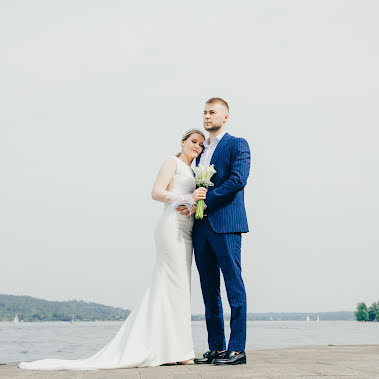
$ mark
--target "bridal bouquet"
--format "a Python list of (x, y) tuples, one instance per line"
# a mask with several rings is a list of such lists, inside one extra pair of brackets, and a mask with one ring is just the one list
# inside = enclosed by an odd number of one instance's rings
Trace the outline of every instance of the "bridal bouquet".
[[(200, 165), (194, 168), (195, 176), (195, 182), (197, 187), (203, 187), (207, 189), (208, 189), (209, 186), (213, 186), (214, 185), (210, 180), (212, 176), (216, 173), (216, 171), (213, 164), (207, 167), (200, 164)], [(195, 217), (197, 219), (201, 219), (203, 218), (204, 210), (204, 201), (205, 200), (201, 199), (197, 201), (197, 207)]]

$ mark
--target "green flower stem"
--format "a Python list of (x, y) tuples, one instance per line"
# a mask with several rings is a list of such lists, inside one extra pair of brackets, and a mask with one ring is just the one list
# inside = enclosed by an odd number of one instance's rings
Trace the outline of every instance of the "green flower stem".
[(197, 201), (197, 207), (195, 217), (197, 219), (201, 219), (203, 218), (204, 208), (204, 201), (205, 200), (201, 199)]

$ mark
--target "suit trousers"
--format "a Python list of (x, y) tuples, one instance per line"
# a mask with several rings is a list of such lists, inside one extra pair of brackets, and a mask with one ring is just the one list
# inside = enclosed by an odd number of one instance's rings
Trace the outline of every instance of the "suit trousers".
[(195, 258), (200, 278), (201, 286), (205, 307), (205, 313), (208, 336), (209, 350), (225, 350), (226, 346), (224, 328), (223, 311), (220, 293), (220, 268), (223, 275), (229, 304), (231, 309), (231, 315), (230, 324), (231, 332), (227, 350), (236, 351), (244, 351), (246, 342), (246, 318), (247, 314), (246, 295), (244, 284), (241, 273), (241, 233), (217, 233), (212, 229), (207, 216), (202, 219), (196, 220), (194, 225), (192, 238), (193, 242)]

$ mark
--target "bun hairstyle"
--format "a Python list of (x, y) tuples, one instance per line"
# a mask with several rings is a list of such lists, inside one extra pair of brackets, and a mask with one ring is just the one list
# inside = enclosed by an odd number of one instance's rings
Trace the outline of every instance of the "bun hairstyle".
[[(193, 134), (198, 134), (202, 136), (205, 140), (205, 136), (204, 134), (201, 130), (197, 129), (190, 129), (183, 135), (181, 140), (182, 142), (188, 139)], [(179, 157), (181, 154), (181, 152), (180, 152), (176, 154), (176, 157)]]

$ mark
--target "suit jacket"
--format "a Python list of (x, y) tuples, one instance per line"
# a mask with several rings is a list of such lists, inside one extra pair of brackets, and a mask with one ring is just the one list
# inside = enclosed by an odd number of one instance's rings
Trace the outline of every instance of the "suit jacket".
[[(249, 232), (244, 201), (244, 189), (249, 175), (250, 167), (250, 151), (248, 143), (245, 139), (232, 136), (226, 133), (218, 144), (213, 154), (210, 164), (214, 164), (216, 172), (211, 179), (214, 185), (208, 188), (205, 204), (207, 205), (206, 211), (210, 224), (216, 233), (233, 233), (237, 232), (242, 233)], [(196, 164), (198, 165), (201, 157), (197, 157)]]

